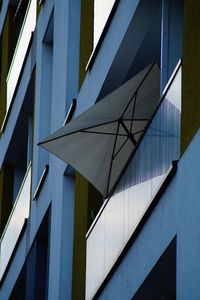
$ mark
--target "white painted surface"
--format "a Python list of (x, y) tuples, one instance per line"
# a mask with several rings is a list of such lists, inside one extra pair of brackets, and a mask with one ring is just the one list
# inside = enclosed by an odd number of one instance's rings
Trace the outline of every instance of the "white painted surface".
[(110, 13), (114, 4), (115, 0), (95, 0), (94, 3), (94, 37), (93, 48), (95, 48), (101, 35), (101, 34), (106, 23)]

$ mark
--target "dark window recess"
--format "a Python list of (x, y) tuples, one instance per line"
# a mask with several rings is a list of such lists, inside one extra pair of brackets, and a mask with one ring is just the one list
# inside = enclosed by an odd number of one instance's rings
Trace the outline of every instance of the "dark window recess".
[(16, 283), (12, 292), (9, 298), (9, 300), (17, 300), (15, 299), (21, 300), (25, 300), (26, 298), (26, 264), (25, 264), (22, 269)]
[(16, 300), (37, 299), (48, 300), (48, 293), (49, 255), (49, 244), (50, 240), (49, 238), (50, 228), (51, 206), (47, 211), (44, 217), (37, 233), (35, 239), (29, 252), (26, 260), (17, 280), (15, 285), (9, 298), (9, 300)]
[(29, 1), (27, 0), (20, 0), (16, 6), (14, 8), (13, 25), (15, 26), (16, 34), (16, 38), (18, 39), (21, 29), (23, 24), (27, 9)]
[(132, 299), (133, 300), (161, 300), (159, 299), (168, 300), (176, 300), (176, 238), (174, 238), (153, 268), (145, 280)]
[(48, 295), (49, 261), (49, 248), (50, 238), (49, 240), (50, 233), (51, 211), (51, 206), (47, 211), (40, 226), (26, 261), (26, 299), (37, 299), (48, 300)]
[(93, 185), (89, 183), (88, 188), (88, 213), (87, 228), (89, 229), (96, 217), (99, 211), (102, 206), (103, 202), (103, 198), (101, 194), (97, 191)]

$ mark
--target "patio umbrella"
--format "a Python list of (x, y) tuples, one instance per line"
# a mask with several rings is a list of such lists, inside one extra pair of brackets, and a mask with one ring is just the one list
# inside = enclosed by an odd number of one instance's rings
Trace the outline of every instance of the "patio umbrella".
[(110, 194), (124, 167), (132, 154), (137, 143), (149, 119), (152, 115), (158, 103), (160, 90), (159, 83), (159, 70), (156, 64), (147, 67), (131, 79), (97, 103), (57, 131), (39, 143), (39, 145), (48, 150), (69, 164), (95, 186), (98, 191), (106, 198)]

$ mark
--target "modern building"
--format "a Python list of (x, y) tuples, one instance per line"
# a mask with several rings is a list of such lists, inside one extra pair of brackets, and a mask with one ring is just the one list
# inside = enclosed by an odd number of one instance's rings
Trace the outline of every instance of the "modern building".
[[(31, 300), (93, 299), (174, 300), (200, 300), (199, 274), (200, 270), (200, 183), (200, 130), (200, 2), (195, 0), (11, 0), (0, 0), (0, 210), (0, 300)], [(37, 144), (59, 129), (63, 136), (50, 143), (54, 149), (49, 149), (65, 160), (65, 162)], [(80, 120), (84, 121), (87, 128), (80, 127)], [(105, 123), (107, 131), (101, 131)]]

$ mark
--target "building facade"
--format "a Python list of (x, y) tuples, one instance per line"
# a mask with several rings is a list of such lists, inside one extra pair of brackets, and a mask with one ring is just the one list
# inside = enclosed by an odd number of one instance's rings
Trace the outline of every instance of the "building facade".
[[(200, 235), (199, 231), (200, 195), (199, 183), (200, 173), (199, 153), (200, 137), (199, 127), (200, 119), (199, 83), (200, 61), (199, 47), (200, 39), (200, 3), (196, 0), (42, 0), (1, 0), (0, 8), (0, 192), (0, 299), (53, 299), (129, 299), (198, 300), (200, 296), (199, 273), (200, 267), (199, 258)], [(78, 165), (68, 164), (38, 145), (43, 140), (60, 128), (68, 128), (80, 114), (115, 97), (118, 104), (125, 96), (134, 98), (132, 110), (140, 116), (123, 121), (125, 133), (119, 127), (117, 133), (121, 138), (121, 142), (115, 142), (111, 160), (116, 159), (119, 153), (120, 168), (111, 162), (110, 171), (119, 174), (112, 179), (109, 175), (110, 186), (105, 194), (94, 182), (104, 180), (106, 167), (111, 161), (105, 157), (101, 165), (101, 171), (92, 183), (88, 179), (99, 163), (98, 154), (103, 151), (100, 138), (86, 151), (88, 141), (83, 141), (81, 150), (76, 148), (76, 142), (70, 142), (69, 146), (90, 174), (84, 177)], [(119, 152), (126, 147), (128, 141), (131, 145), (131, 151)], [(117, 109), (116, 103), (112, 108), (114, 115)]]

